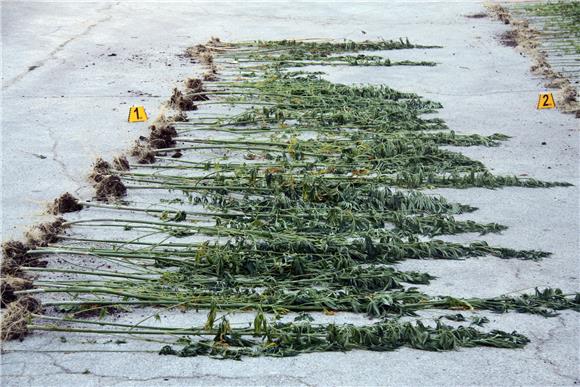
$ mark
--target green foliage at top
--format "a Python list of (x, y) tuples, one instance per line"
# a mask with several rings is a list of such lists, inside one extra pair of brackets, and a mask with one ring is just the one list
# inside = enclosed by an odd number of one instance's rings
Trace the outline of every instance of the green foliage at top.
[(351, 324), (339, 325), (333, 324), (325, 325), (314, 325), (307, 321), (288, 323), (265, 324), (258, 331), (261, 338), (247, 338), (247, 331), (231, 328), (224, 319), (212, 341), (208, 339), (192, 341), (178, 351), (169, 346), (162, 347), (160, 355), (176, 355), (182, 357), (191, 357), (203, 355), (217, 358), (239, 360), (243, 357), (269, 356), (278, 357), (295, 356), (304, 353), (335, 351), (343, 352), (358, 349), (377, 351), (392, 351), (401, 347), (408, 347), (421, 350), (434, 351), (447, 351), (465, 347), (486, 346), (500, 348), (521, 348), (530, 341), (524, 336), (515, 332), (509, 333), (498, 331), (482, 332), (470, 327), (453, 328), (440, 322), (434, 327), (424, 325), (419, 321), (415, 323), (390, 320), (367, 326), (356, 326)]
[[(529, 340), (516, 332), (483, 332), (474, 328), (489, 322), (484, 318), (472, 318), (470, 327), (449, 327), (438, 320), (435, 327), (391, 317), (413, 316), (425, 309), (449, 310), (446, 320), (466, 321), (460, 311), (485, 310), (501, 313), (513, 311), (550, 317), (565, 309), (579, 310), (580, 296), (555, 289), (536, 290), (533, 294), (484, 298), (461, 298), (451, 295), (430, 296), (428, 285), (437, 278), (427, 272), (399, 270), (392, 265), (407, 260), (462, 260), (479, 257), (538, 261), (549, 256), (549, 252), (491, 245), (484, 241), (452, 242), (434, 236), (464, 233), (500, 233), (507, 226), (456, 217), (476, 211), (474, 206), (418, 191), (431, 188), (544, 188), (569, 186), (566, 182), (542, 181), (527, 177), (494, 175), (484, 164), (457, 151), (457, 146), (499, 146), (510, 137), (498, 133), (486, 136), (451, 132), (442, 119), (430, 116), (442, 107), (440, 103), (381, 85), (339, 85), (323, 79), (322, 74), (287, 70), (314, 64), (360, 66), (428, 65), (432, 62), (392, 61), (377, 54), (382, 50), (426, 48), (407, 41), (322, 42), (286, 40), (228, 44), (217, 41), (197, 50), (216, 55), (205, 62), (221, 65), (230, 71), (223, 80), (209, 86), (198, 80), (189, 95), (202, 108), (213, 105), (224, 108), (210, 115), (192, 116), (190, 121), (161, 122), (155, 132), (165, 145), (152, 151), (159, 162), (111, 172), (132, 190), (164, 192), (160, 203), (136, 203), (84, 204), (108, 215), (66, 223), (74, 230), (69, 243), (54, 243), (26, 254), (84, 255), (118, 265), (122, 270), (81, 268), (61, 270), (79, 277), (36, 281), (43, 293), (59, 293), (65, 299), (47, 303), (70, 311), (126, 305), (209, 310), (205, 326), (177, 328), (98, 322), (115, 329), (85, 330), (55, 324), (32, 327), (44, 330), (181, 336), (178, 349), (165, 345), (160, 354), (240, 359), (244, 356), (292, 356), (302, 353), (359, 349), (389, 351), (404, 346), (424, 350), (439, 351), (478, 346), (522, 348)], [(385, 320), (364, 326), (313, 323), (310, 312), (334, 313), (341, 312), (361, 313)], [(249, 327), (235, 326), (217, 312), (258, 311)], [(113, 230), (107, 240), (82, 237), (82, 228)], [(271, 322), (265, 313), (279, 317), (291, 311), (299, 315), (293, 322)], [(95, 322), (70, 318), (61, 321), (88, 325)], [(53, 266), (39, 271), (58, 271)]]
[(292, 40), (279, 40), (259, 41), (243, 43), (237, 43), (231, 44), (237, 47), (250, 47), (286, 50), (299, 50), (303, 52), (314, 53), (341, 53), (348, 52), (371, 51), (420, 48), (439, 48), (442, 46), (412, 44), (407, 38), (401, 39), (397, 40), (386, 40), (370, 41), (372, 40), (358, 41), (346, 40), (342, 42), (326, 41)]

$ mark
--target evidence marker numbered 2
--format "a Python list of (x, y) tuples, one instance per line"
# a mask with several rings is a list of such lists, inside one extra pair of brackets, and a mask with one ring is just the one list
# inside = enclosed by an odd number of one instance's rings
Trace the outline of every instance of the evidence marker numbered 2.
[(552, 93), (548, 92), (544, 93), (540, 93), (538, 98), (537, 109), (552, 109), (556, 107), (555, 101)]

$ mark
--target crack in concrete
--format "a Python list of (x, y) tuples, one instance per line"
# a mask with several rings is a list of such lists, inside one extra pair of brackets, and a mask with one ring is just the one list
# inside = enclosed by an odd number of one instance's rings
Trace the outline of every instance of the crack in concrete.
[(534, 346), (534, 351), (537, 358), (550, 367), (553, 373), (561, 377), (571, 381), (575, 384), (580, 383), (580, 378), (573, 375), (566, 374), (560, 369), (560, 365), (556, 362), (543, 354), (543, 348), (544, 344), (555, 338), (555, 333), (561, 328), (566, 326), (565, 321), (561, 315), (557, 316), (557, 320), (559, 324), (550, 329), (545, 336), (539, 337), (536, 338), (536, 343)]
[(62, 29), (63, 27), (64, 26), (59, 26), (55, 28), (56, 29), (52, 31), (47, 34), (48, 35), (52, 35), (56, 33)]
[[(43, 59), (40, 60), (29, 66), (26, 71), (23, 72), (4, 83), (2, 89), (5, 90), (9, 88), (21, 80), (31, 72), (46, 64), (49, 60), (56, 59), (56, 54), (64, 49), (68, 44), (77, 39), (88, 34), (98, 25), (111, 19), (113, 15), (107, 15), (107, 16), (99, 19), (88, 25), (81, 33), (74, 35), (58, 45)], [(96, 10), (100, 13), (108, 11), (112, 9), (112, 7), (119, 4), (119, 2), (115, 3), (112, 3), (104, 7)], [(49, 34), (55, 33), (54, 31)]]
[[(269, 379), (274, 378), (278, 380), (283, 379), (308, 387), (314, 386), (306, 382), (303, 377), (299, 377), (290, 375), (279, 374), (267, 375), (237, 376), (226, 376), (210, 373), (193, 373), (187, 376), (175, 375), (159, 375), (148, 377), (135, 377), (120, 375), (109, 375), (96, 373), (88, 369), (81, 371), (74, 370), (64, 365), (53, 355), (46, 353), (41, 354), (50, 360), (50, 365), (61, 371), (59, 372), (49, 372), (37, 375), (34, 377), (45, 376), (68, 375), (83, 375), (87, 377), (92, 377), (101, 379), (117, 379), (112, 382), (110, 380), (107, 382), (110, 387), (125, 382), (149, 382), (157, 380), (181, 380), (186, 381), (193, 380), (197, 380), (205, 378), (213, 378), (224, 381), (243, 380), (255, 381), (259, 379)], [(25, 375), (19, 374), (3, 374), (3, 377), (22, 377)]]
[[(146, 382), (158, 380), (189, 380), (194, 379), (198, 380), (201, 378), (214, 378), (225, 381), (230, 380), (248, 380), (255, 381), (258, 379), (267, 379), (274, 378), (278, 380), (281, 379), (286, 379), (295, 383), (309, 387), (312, 387), (313, 385), (306, 383), (303, 378), (287, 375), (275, 374), (277, 375), (259, 376), (241, 376), (229, 377), (212, 374), (195, 374), (191, 376), (179, 376), (173, 375), (157, 376), (146, 378), (137, 378), (125, 377), (125, 381)], [(114, 384), (122, 383), (124, 381), (120, 381)]]
[(83, 188), (83, 181), (75, 177), (75, 175), (70, 172), (65, 162), (61, 160), (59, 155), (57, 151), (58, 145), (58, 139), (54, 132), (52, 128), (49, 127), (47, 128), (49, 136), (53, 142), (51, 149), (52, 157), (51, 159), (57, 163), (60, 167), (63, 173), (68, 179), (77, 184), (77, 188), (75, 189), (74, 193), (78, 195), (79, 191)]
[[(201, 377), (209, 378), (213, 377), (222, 380), (228, 380), (232, 379), (231, 377), (221, 376), (212, 374), (195, 374), (191, 376), (154, 376), (143, 378), (120, 375), (90, 374), (84, 374), (84, 368), (74, 371), (65, 371), (70, 369), (64, 365), (58, 362), (63, 360), (51, 358), (54, 362), (54, 366), (61, 371), (54, 374), (54, 375), (81, 374), (87, 376), (87, 381), (91, 375), (95, 378), (113, 378), (117, 380), (112, 380), (115, 384), (122, 383), (124, 380), (129, 381), (142, 382), (153, 381), (162, 379), (171, 378), (178, 380), (186, 380), (198, 378), (201, 375)], [(256, 379), (260, 380), (274, 378), (289, 378), (289, 380), (296, 380), (307, 385), (298, 377), (288, 376), (281, 374), (270, 376), (255, 376), (255, 378), (248, 378), (255, 381)], [(66, 175), (70, 177), (66, 170), (66, 166), (62, 162), (56, 153), (57, 149), (57, 140), (53, 136), (51, 131), (51, 137), (55, 143), (53, 146), (53, 160), (58, 163), (62, 163), (61, 166)], [(540, 347), (544, 346), (539, 343), (539, 347), (535, 347), (538, 352), (537, 357), (538, 360), (544, 361), (543, 356), (548, 356), (544, 353), (540, 353)], [(554, 330), (550, 330), (548, 337), (542, 341), (545, 342), (557, 332)], [(556, 362), (551, 361), (551, 366), (557, 368)], [(519, 277), (520, 271), (519, 266), (516, 273), (516, 277)], [(66, 362), (67, 365), (73, 365), (76, 363), (70, 363)], [(559, 375), (557, 371), (559, 371), (559, 369), (553, 372)], [(55, 355), (58, 359), (61, 356)], [(490, 364), (489, 359), (486, 364)], [(52, 373), (47, 373), (47, 375), (52, 375)], [(244, 378), (235, 378), (239, 380)], [(457, 96), (461, 94), (453, 94)]]

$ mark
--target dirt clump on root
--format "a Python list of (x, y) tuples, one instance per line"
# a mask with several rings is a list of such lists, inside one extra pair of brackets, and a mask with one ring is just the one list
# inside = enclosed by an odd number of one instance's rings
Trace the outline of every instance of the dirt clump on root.
[(11, 258), (7, 257), (3, 257), (1, 264), (1, 270), (3, 276), (9, 275), (17, 277), (22, 277), (24, 274), (21, 267), (46, 267), (48, 263), (47, 261), (41, 260), (34, 256), (29, 255), (25, 255), (18, 260)]
[(203, 82), (202, 79), (196, 78), (188, 78), (185, 82), (186, 87), (188, 91), (187, 95), (191, 97), (195, 101), (206, 101), (210, 98), (204, 92)]
[(212, 53), (210, 52), (204, 52), (199, 55), (199, 59), (202, 64), (208, 66), (210, 66), (214, 64), (214, 57)]
[(206, 81), (217, 81), (218, 79), (217, 75), (217, 71), (213, 70), (215, 71), (208, 71), (203, 74), (203, 80)]
[[(537, 53), (533, 58), (535, 63), (530, 67), (530, 71), (535, 74), (547, 77), (548, 78), (559, 79), (561, 78), (561, 74), (556, 73), (552, 68), (547, 59), (546, 55), (541, 53)], [(547, 82), (550, 83), (552, 82)], [(559, 85), (562, 86), (564, 85)]]
[(567, 79), (561, 78), (556, 78), (546, 83), (545, 86), (548, 88), (563, 88), (570, 84), (570, 83)]
[(151, 164), (155, 163), (155, 151), (148, 146), (143, 145), (138, 141), (136, 141), (134, 146), (131, 148), (130, 155), (137, 158), (137, 162), (140, 164)]
[(488, 8), (494, 15), (497, 19), (501, 21), (505, 24), (509, 24), (513, 21), (511, 15), (506, 8), (498, 4), (493, 4), (488, 6)]
[(117, 199), (126, 195), (127, 191), (126, 187), (118, 176), (112, 175), (107, 175), (95, 185), (96, 199), (100, 201), (112, 201)]
[(4, 275), (0, 280), (0, 298), (1, 306), (5, 307), (9, 304), (15, 301), (18, 297), (14, 292), (18, 291), (32, 289), (34, 284), (30, 280), (10, 275)]
[(200, 56), (200, 61), (207, 69), (207, 70), (202, 77), (204, 81), (213, 81), (217, 80), (218, 68), (214, 62), (214, 58), (213, 54), (209, 53), (205, 53)]
[(200, 57), (204, 54), (210, 54), (214, 51), (218, 51), (222, 50), (227, 45), (221, 42), (220, 38), (216, 37), (211, 37), (206, 44), (198, 44), (194, 46), (190, 47), (185, 50), (185, 55), (191, 58), (200, 60)]
[(41, 303), (33, 297), (25, 296), (18, 299), (8, 305), (5, 311), (2, 315), (2, 320), (0, 324), (0, 340), (3, 341), (19, 339), (23, 338), (29, 333), (27, 325), (30, 319), (32, 313), (39, 313), (42, 309)]
[[(196, 60), (203, 64), (208, 70), (202, 75), (202, 81), (215, 81), (218, 79), (217, 76), (218, 71), (214, 59), (215, 59), (213, 54), (214, 48), (211, 48), (205, 45), (197, 45), (186, 50), (186, 56)], [(221, 45), (219, 38), (213, 38), (207, 43), (215, 46)]]
[(186, 56), (187, 56), (193, 59), (197, 59), (199, 58), (201, 54), (210, 52), (210, 48), (202, 44), (199, 44), (192, 47), (187, 48), (185, 52)]
[(223, 51), (227, 45), (221, 41), (218, 37), (211, 37), (209, 41), (205, 44), (199, 44), (195, 46), (187, 48), (185, 52), (186, 56), (203, 64), (208, 69), (202, 76), (203, 81), (216, 81), (218, 72), (216, 67), (213, 53), (216, 52)]
[(24, 258), (30, 249), (30, 247), (22, 242), (14, 240), (10, 240), (2, 243), (2, 250), (4, 258), (10, 258), (19, 261), (23, 256)]
[(203, 86), (203, 82), (201, 79), (197, 78), (188, 78), (185, 82), (185, 86), (193, 92), (200, 92), (204, 91)]
[(176, 114), (169, 117), (168, 116), (168, 121), (173, 122), (185, 122), (189, 121), (186, 114), (180, 111), (180, 112)]
[[(187, 122), (188, 120), (187, 114), (182, 111), (178, 111), (172, 115), (166, 116), (165, 113), (160, 113), (152, 124), (149, 129), (153, 130), (153, 126), (158, 127), (169, 126), (177, 122)], [(140, 139), (145, 141), (148, 138), (140, 136)]]
[(117, 170), (122, 171), (126, 171), (130, 170), (130, 165), (128, 159), (123, 155), (119, 155), (121, 156), (116, 156), (113, 160), (113, 167)]
[(217, 67), (215, 64), (211, 64), (203, 75), (202, 77), (204, 81), (217, 81), (218, 79), (218, 75), (217, 77), (218, 71)]
[(151, 148), (158, 149), (165, 148), (169, 148), (175, 145), (174, 137), (177, 137), (177, 132), (174, 126), (165, 124), (159, 125), (153, 125), (149, 126), (151, 131), (148, 141)]
[(51, 222), (42, 223), (32, 226), (25, 234), (27, 240), (27, 244), (31, 246), (46, 246), (50, 243), (54, 243), (59, 240), (59, 236), (65, 228), (64, 224), (66, 222), (64, 218), (58, 218)]
[(103, 159), (99, 157), (96, 160), (93, 165), (93, 168), (90, 175), (89, 174), (89, 179), (94, 182), (97, 183), (105, 176), (110, 174), (111, 165)]
[(7, 257), (3, 257), (0, 264), (0, 269), (3, 276), (9, 275), (14, 276), (20, 276), (23, 274), (20, 266), (11, 258)]
[(36, 256), (27, 253), (35, 247), (19, 241), (7, 241), (2, 244), (2, 249), (3, 255), (1, 265), (2, 276), (10, 275), (15, 276), (22, 276), (21, 266), (36, 267), (43, 267), (47, 265), (47, 262), (39, 260)]
[(568, 81), (566, 85), (562, 86), (556, 94), (556, 103), (560, 110), (569, 113), (575, 113), (577, 119), (580, 115), (580, 104), (577, 99), (577, 90), (573, 87), (569, 81)]
[(224, 45), (223, 43), (222, 45), (221, 39), (218, 37), (212, 36), (208, 41), (206, 44), (212, 46), (216, 47), (220, 47)]
[(181, 91), (174, 87), (173, 93), (169, 101), (169, 105), (173, 108), (177, 110), (184, 111), (188, 111), (197, 110), (197, 106), (194, 103), (194, 99), (190, 96), (184, 95)]
[(58, 198), (53, 201), (53, 203), (48, 206), (48, 212), (55, 215), (79, 211), (83, 209), (83, 205), (79, 201), (78, 199), (68, 192), (66, 192)]

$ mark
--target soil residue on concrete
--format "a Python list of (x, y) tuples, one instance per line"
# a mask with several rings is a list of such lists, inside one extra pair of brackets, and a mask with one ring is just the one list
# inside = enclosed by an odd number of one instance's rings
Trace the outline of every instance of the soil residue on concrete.
[(465, 15), (466, 18), (477, 19), (485, 18), (489, 16), (487, 14), (483, 12), (478, 12), (480, 13), (477, 13)]

